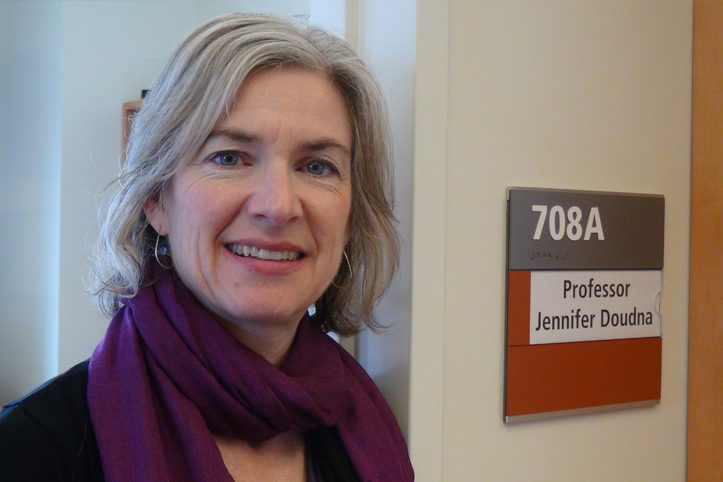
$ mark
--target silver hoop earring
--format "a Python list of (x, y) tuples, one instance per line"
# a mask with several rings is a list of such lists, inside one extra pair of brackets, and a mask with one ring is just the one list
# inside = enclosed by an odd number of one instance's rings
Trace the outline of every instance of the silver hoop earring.
[[(349, 281), (351, 281), (353, 277), (353, 273), (349, 258), (344, 249), (342, 252), (347, 263), (349, 272)], [(343, 289), (343, 288), (335, 283), (333, 279), (332, 278), (331, 284), (338, 289)]]
[(349, 258), (344, 248), (343, 251), (342, 251), (345, 258), (348, 266), (350, 279), (354, 278), (353, 277), (353, 271), (350, 262)]
[(165, 265), (160, 261), (158, 251), (160, 235), (161, 234), (157, 233), (157, 239), (155, 244), (154, 255), (155, 258), (157, 262), (162, 268), (166, 269), (170, 269), (172, 266), (172, 264), (168, 266)]

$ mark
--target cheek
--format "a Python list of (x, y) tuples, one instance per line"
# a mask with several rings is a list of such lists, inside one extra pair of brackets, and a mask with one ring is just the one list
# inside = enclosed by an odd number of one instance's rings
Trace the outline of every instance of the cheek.
[(234, 189), (220, 189), (207, 183), (195, 182), (183, 191), (183, 196), (176, 196), (175, 203), (174, 218), (179, 226), (187, 225), (208, 228), (215, 225), (219, 225), (233, 216), (237, 207), (236, 199), (232, 194)]
[(212, 247), (218, 234), (223, 230), (233, 216), (233, 210), (229, 208), (229, 203), (212, 195), (208, 190), (190, 189), (185, 191), (183, 196), (174, 198), (169, 234), (172, 250), (189, 261), (195, 259), (202, 258)]
[(337, 251), (341, 251), (348, 241), (351, 230), (350, 217), (350, 202), (337, 202), (328, 204), (326, 209), (323, 210), (322, 219), (322, 226), (320, 229), (328, 239), (326, 240), (331, 246), (335, 257)]

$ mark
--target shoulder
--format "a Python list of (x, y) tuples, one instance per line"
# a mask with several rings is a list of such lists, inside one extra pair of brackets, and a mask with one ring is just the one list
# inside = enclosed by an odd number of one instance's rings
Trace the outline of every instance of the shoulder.
[(85, 476), (101, 471), (95, 439), (90, 421), (87, 402), (88, 362), (85, 361), (46, 383), (26, 396), (5, 406), (0, 414), (0, 472), (11, 481), (38, 480), (97, 480)]
[(4, 407), (0, 421), (4, 422), (6, 416), (18, 415), (22, 412), (44, 426), (51, 428), (63, 428), (72, 430), (77, 421), (83, 421), (87, 413), (87, 405), (88, 361), (86, 360), (60, 375), (50, 380), (25, 396), (11, 403)]

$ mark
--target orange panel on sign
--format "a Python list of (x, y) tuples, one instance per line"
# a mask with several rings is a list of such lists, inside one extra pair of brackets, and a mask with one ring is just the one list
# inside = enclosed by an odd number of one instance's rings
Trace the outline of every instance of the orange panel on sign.
[(530, 309), (530, 280), (531, 276), (530, 271), (508, 271), (507, 310), (507, 346), (529, 345), (530, 329), (529, 321)]
[(662, 337), (645, 338), (512, 347), (507, 348), (506, 401), (506, 417), (660, 399)]

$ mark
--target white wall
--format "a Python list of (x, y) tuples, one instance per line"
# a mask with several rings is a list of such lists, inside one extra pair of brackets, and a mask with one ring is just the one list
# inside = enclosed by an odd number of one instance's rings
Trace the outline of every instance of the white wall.
[(58, 232), (58, 217), (60, 149), (60, 20), (61, 10), (59, 2), (0, 2), (0, 327), (0, 405), (20, 396), (56, 373), (57, 367)]
[(411, 275), (412, 219), (413, 117), (414, 100), (413, 96), (416, 10), (414, 0), (368, 0), (363, 2), (360, 14), (360, 35), (361, 55), (368, 62), (378, 79), (387, 99), (393, 136), (393, 152), (396, 194), (395, 215), (398, 221), (397, 227), (402, 241), (400, 257), (400, 268), (388, 293), (378, 306), (376, 313), (381, 324), (390, 327), (381, 334), (364, 331), (359, 336), (359, 360), (383, 392), (405, 433), (408, 428), (409, 407), (410, 309)]
[(411, 297), (409, 416), (407, 440), (417, 479), (423, 481), (441, 481), (443, 476), (444, 412), (444, 364), (446, 269), (447, 164), (448, 110), (449, 5), (447, 0), (417, 0), (414, 94), (414, 113), (413, 226)]
[[(443, 367), (441, 459), (430, 462), (428, 448), (434, 444), (415, 413), (426, 410), (423, 400), (412, 397), (411, 447), (420, 480), (589, 481), (685, 481), (689, 217), (692, 1), (477, 1), (449, 0), (448, 51), (417, 52), (418, 58), (434, 57), (418, 63), (417, 79), (427, 90), (418, 90), (415, 108), (437, 101), (435, 95), (448, 96), (448, 106), (427, 113), (448, 119), (447, 130), (436, 136), (436, 148), (444, 146), (446, 162), (415, 151), (415, 221), (420, 218), (416, 200), (426, 195), (416, 187), (443, 193), (444, 280), (417, 278), (416, 269), (428, 261), (417, 257), (417, 251), (434, 250), (415, 226), (412, 349), (419, 328), (437, 329), (416, 307), (427, 302), (416, 295), (441, 290), (443, 297), (443, 352), (431, 343), (412, 353), (413, 360), (424, 358)], [(503, 424), (505, 257), (505, 190), (509, 185), (665, 194), (666, 201), (665, 265), (662, 310), (664, 319), (661, 405), (650, 408), (511, 425)], [(448, 86), (435, 93), (422, 79), (436, 65), (448, 66)], [(418, 24), (418, 36), (439, 34), (439, 27)], [(422, 20), (439, 2), (418, 2)], [(424, 386), (423, 374), (412, 367), (412, 387)], [(434, 183), (435, 172), (445, 180), (445, 188)], [(445, 167), (428, 166), (443, 161)]]

